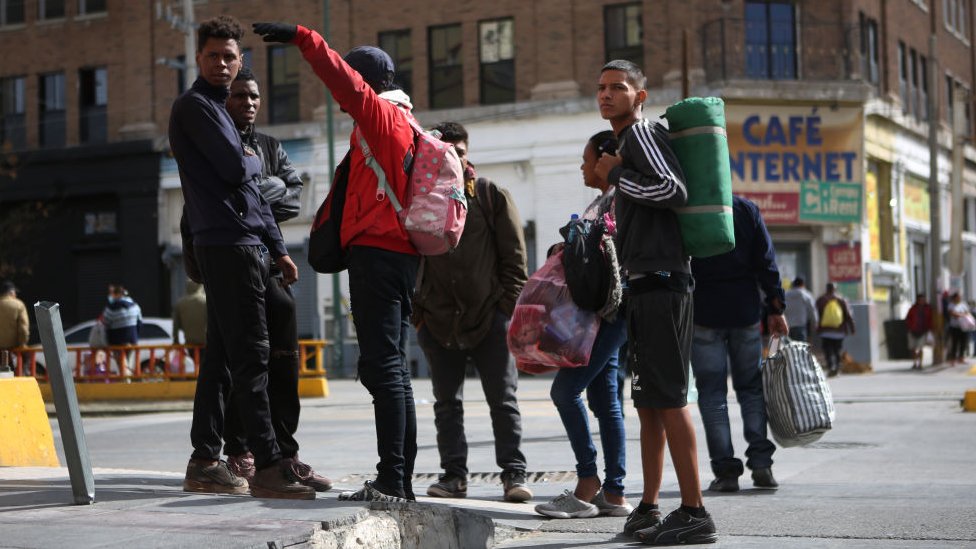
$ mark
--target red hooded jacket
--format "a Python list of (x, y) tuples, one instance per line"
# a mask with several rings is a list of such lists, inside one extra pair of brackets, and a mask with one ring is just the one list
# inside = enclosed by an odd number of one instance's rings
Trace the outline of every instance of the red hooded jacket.
[[(296, 35), (293, 41), (319, 78), (323, 81), (340, 107), (352, 117), (374, 156), (384, 170), (390, 187), (401, 203), (405, 204), (408, 175), (403, 168), (408, 154), (413, 154), (414, 132), (407, 119), (412, 116), (407, 108), (398, 106), (376, 94), (355, 70), (313, 30), (298, 25)], [(367, 166), (355, 130), (350, 137), (350, 160), (349, 179), (340, 237), (343, 248), (356, 245), (374, 247), (401, 253), (417, 254), (389, 199), (377, 195), (377, 175)]]

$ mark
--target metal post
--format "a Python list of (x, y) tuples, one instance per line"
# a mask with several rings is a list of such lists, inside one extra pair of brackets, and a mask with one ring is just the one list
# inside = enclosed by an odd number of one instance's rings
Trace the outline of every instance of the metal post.
[[(340, 274), (336, 273), (332, 275), (332, 291), (333, 333), (330, 334), (334, 341), (332, 350), (333, 366), (336, 371), (345, 373), (344, 360), (344, 353), (345, 331), (340, 282)], [(330, 90), (326, 90), (326, 128), (328, 161), (329, 165), (329, 181), (331, 186), (335, 175), (335, 146), (333, 100)], [(323, 24), (322, 35), (327, 41), (331, 39), (330, 30), (330, 0), (323, 0)]]
[(189, 91), (197, 77), (197, 68), (195, 60), (196, 50), (195, 23), (193, 0), (183, 0), (183, 5), (184, 19), (183, 23), (185, 59), (184, 77), (185, 89)]
[[(938, 169), (939, 146), (938, 139), (939, 118), (938, 105), (939, 74), (936, 53), (935, 15), (933, 13), (932, 30), (929, 41), (929, 98), (928, 136), (930, 159), (929, 189), (930, 197), (930, 292), (933, 311), (933, 333), (934, 337), (933, 354), (933, 365), (941, 364), (944, 357), (943, 326), (941, 291), (942, 266), (941, 209), (941, 196)], [(932, 9), (934, 13), (934, 3)]]
[(73, 372), (66, 366), (68, 362), (65, 339), (58, 304), (53, 302), (39, 302), (34, 305), (36, 318), (51, 386), (75, 504), (85, 505), (94, 503), (94, 481), (73, 380)]

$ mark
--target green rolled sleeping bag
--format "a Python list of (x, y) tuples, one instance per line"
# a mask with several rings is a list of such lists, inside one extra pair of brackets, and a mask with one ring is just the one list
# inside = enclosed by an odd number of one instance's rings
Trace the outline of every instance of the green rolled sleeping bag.
[(693, 257), (709, 257), (733, 250), (735, 246), (732, 201), (730, 161), (723, 100), (716, 97), (697, 98), (693, 97), (681, 101), (667, 108), (663, 118), (668, 119), (671, 145), (684, 172), (688, 198), (687, 206), (677, 210), (686, 252)]

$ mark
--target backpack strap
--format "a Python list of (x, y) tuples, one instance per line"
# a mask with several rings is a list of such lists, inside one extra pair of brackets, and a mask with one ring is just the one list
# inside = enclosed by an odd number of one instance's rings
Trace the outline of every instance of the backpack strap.
[(475, 187), (475, 194), (479, 204), (485, 213), (485, 218), (491, 231), (495, 232), (494, 216), (495, 214), (492, 194), (489, 181), (485, 178), (480, 177), (476, 180)]
[(376, 197), (377, 201), (381, 201), (387, 196), (398, 215), (402, 210), (402, 206), (389, 185), (385, 172), (373, 155), (357, 124), (355, 130), (360, 148), (365, 159), (366, 165), (377, 175), (377, 186)]

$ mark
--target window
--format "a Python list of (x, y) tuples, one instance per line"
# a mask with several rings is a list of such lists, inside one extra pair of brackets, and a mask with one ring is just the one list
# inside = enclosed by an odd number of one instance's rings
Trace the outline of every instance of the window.
[(80, 142), (85, 143), (104, 143), (107, 139), (107, 112), (106, 108), (107, 102), (107, 69), (103, 67), (88, 69), (79, 70), (79, 122)]
[(41, 147), (53, 148), (65, 146), (66, 139), (65, 110), (65, 78), (63, 72), (39, 75), (39, 139)]
[(299, 121), (299, 80), (300, 56), (298, 49), (288, 46), (273, 46), (268, 49), (268, 71), (270, 88), (268, 92), (269, 116), (269, 123), (275, 124)]
[(945, 28), (962, 40), (967, 40), (966, 31), (966, 21), (968, 9), (968, 0), (942, 0), (942, 7)]
[(910, 104), (908, 90), (908, 64), (906, 48), (905, 44), (899, 40), (898, 47), (898, 59), (899, 81), (899, 96), (901, 101), (903, 114), (910, 114)]
[(56, 19), (65, 17), (65, 4), (63, 0), (39, 0), (38, 4), (39, 10), (38, 14), (39, 19)]
[(0, 26), (7, 25), (23, 24), (25, 19), (24, 0), (0, 0)]
[(954, 106), (955, 92), (954, 88), (955, 86), (953, 77), (947, 73), (945, 77), (946, 93), (946, 119), (950, 126), (953, 124), (954, 116)]
[(78, 0), (78, 14), (81, 15), (99, 13), (105, 12), (107, 8), (106, 5), (106, 0)]
[(909, 91), (910, 113), (918, 119), (920, 114), (918, 101), (919, 97), (918, 88), (919, 88), (918, 61), (918, 53), (912, 48), (909, 52)]
[(461, 50), (462, 44), (460, 23), (437, 27), (430, 27), (428, 31), (429, 71), (429, 100), (431, 108), (451, 108), (463, 105), (463, 75), (461, 59)]
[(86, 212), (84, 216), (84, 235), (117, 234), (117, 214), (113, 211), (98, 211), (96, 212)]
[(394, 84), (399, 87), (408, 95), (412, 95), (412, 54), (411, 33), (409, 29), (380, 32), (378, 36), (379, 47), (389, 54), (394, 62), (395, 70)]
[(25, 90), (25, 77), (7, 77), (0, 80), (0, 146), (8, 144), (15, 149), (22, 149), (26, 147)]
[(641, 14), (641, 6), (639, 2), (606, 6), (604, 10), (605, 53), (607, 62), (614, 59), (625, 59), (635, 63), (638, 67), (643, 67), (643, 28)]
[(876, 20), (868, 17), (862, 12), (860, 15), (861, 45), (862, 72), (864, 80), (876, 85), (880, 82), (879, 71), (878, 25)]
[(919, 77), (920, 81), (919, 92), (919, 115), (920, 119), (925, 121), (929, 120), (928, 89), (928, 69), (927, 58), (923, 55), (919, 54)]
[(745, 4), (746, 58), (746, 73), (749, 78), (770, 79), (796, 79), (796, 39), (794, 6), (791, 2), (777, 1), (761, 2), (748, 0)]
[(484, 105), (515, 102), (515, 75), (513, 18), (479, 22), (480, 89), (480, 102)]

